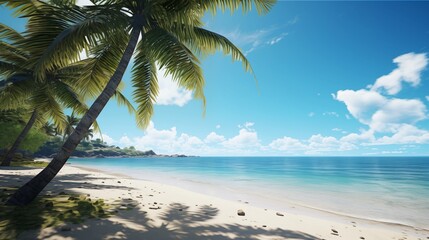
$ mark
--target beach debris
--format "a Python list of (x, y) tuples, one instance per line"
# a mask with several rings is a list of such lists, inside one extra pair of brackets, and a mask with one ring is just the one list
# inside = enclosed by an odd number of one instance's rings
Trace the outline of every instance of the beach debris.
[(120, 205), (119, 210), (126, 210), (129, 209), (125, 206), (121, 206)]
[(245, 216), (245, 212), (241, 209), (240, 208), (237, 212), (238, 216)]
[(71, 227), (67, 226), (62, 226), (60, 229), (60, 231), (71, 231)]
[(285, 215), (279, 212), (276, 212), (277, 217), (278, 216), (282, 216), (283, 217)]
[(162, 209), (158, 206), (156, 207), (149, 207), (149, 209), (154, 210)]

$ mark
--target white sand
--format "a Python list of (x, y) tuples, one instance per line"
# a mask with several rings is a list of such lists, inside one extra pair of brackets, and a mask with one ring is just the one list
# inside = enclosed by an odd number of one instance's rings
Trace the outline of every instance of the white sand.
[[(362, 239), (380, 240), (385, 239), (429, 239), (429, 231), (400, 225), (389, 224), (359, 219), (354, 219), (342, 216), (322, 214), (316, 210), (306, 209), (305, 214), (297, 212), (282, 212), (283, 216), (277, 216), (275, 211), (254, 206), (250, 203), (226, 200), (155, 182), (131, 179), (126, 176), (108, 174), (89, 169), (84, 169), (66, 165), (43, 192), (57, 194), (62, 191), (69, 193), (89, 194), (92, 199), (102, 198), (111, 203), (116, 200), (124, 204), (130, 203), (138, 206), (130, 210), (121, 210), (114, 216), (107, 219), (89, 220), (80, 225), (69, 224), (71, 231), (61, 231), (59, 227), (40, 230), (29, 231), (20, 235), (20, 239), (157, 239), (311, 239), (343, 239), (347, 240)], [(0, 186), (17, 186), (22, 185), (42, 169), (0, 168)], [(245, 216), (237, 216), (238, 209), (245, 211)], [(333, 235), (332, 229), (337, 231), (339, 235)], [(161, 209), (150, 209), (159, 207)]]

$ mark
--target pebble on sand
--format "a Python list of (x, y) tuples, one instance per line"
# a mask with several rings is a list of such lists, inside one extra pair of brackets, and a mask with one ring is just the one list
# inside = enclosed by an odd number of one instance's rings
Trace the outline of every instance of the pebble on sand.
[(245, 216), (245, 212), (241, 209), (240, 208), (237, 212), (238, 216)]
[(71, 231), (71, 227), (67, 226), (62, 226), (60, 230), (63, 231)]
[(277, 212), (276, 215), (279, 216), (283, 216), (285, 215), (279, 212)]

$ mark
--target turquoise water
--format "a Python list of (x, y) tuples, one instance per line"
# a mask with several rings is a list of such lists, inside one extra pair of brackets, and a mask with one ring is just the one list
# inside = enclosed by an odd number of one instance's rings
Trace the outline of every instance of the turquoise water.
[(187, 158), (113, 158), (91, 159), (72, 159), (68, 160), (74, 165), (92, 167), (102, 170), (125, 174), (135, 178), (157, 181), (233, 200), (242, 199), (250, 199), (258, 205), (263, 205), (279, 209), (294, 203), (341, 214), (370, 219), (404, 224), (429, 229), (429, 157), (424, 157), (191, 157)]

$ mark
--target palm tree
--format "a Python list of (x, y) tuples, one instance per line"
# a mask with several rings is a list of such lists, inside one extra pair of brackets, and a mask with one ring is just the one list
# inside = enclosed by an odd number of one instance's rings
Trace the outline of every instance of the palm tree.
[[(24, 107), (28, 109), (32, 112), (31, 116), (23, 129), (7, 152), (2, 161), (1, 166), (9, 166), (12, 159), (20, 145), (27, 135), (34, 124), (39, 125), (43, 125), (51, 119), (59, 132), (63, 132), (66, 126), (66, 119), (63, 109), (69, 108), (81, 115), (86, 112), (88, 108), (85, 103), (85, 94), (89, 96), (88, 92), (101, 92), (102, 88), (95, 85), (82, 84), (82, 80), (79, 84), (76, 83), (78, 79), (82, 77), (87, 70), (92, 64), (92, 59), (71, 63), (67, 66), (60, 68), (56, 68), (47, 72), (48, 78), (43, 81), (36, 81), (33, 76), (34, 70), (31, 64), (32, 60), (36, 58), (37, 52), (29, 50), (23, 47), (31, 39), (22, 35), (4, 24), (0, 24), (0, 74), (5, 78), (0, 80), (0, 100), (2, 103), (0, 109), (5, 110), (20, 108)], [(127, 104), (132, 109), (131, 105), (121, 93), (114, 93), (121, 103)], [(51, 41), (40, 42), (47, 47)]]
[[(135, 51), (135, 61), (132, 71), (132, 80), (134, 89), (133, 96), (138, 105), (137, 112), (137, 124), (142, 127), (147, 125), (153, 113), (153, 104), (156, 100), (158, 89), (158, 85), (156, 76), (157, 68), (156, 64), (165, 69), (167, 73), (172, 75), (175, 81), (181, 86), (194, 91), (194, 97), (202, 100), (205, 107), (205, 100), (203, 92), (204, 80), (197, 55), (206, 55), (220, 49), (226, 54), (231, 54), (234, 60), (242, 61), (246, 70), (251, 71), (250, 65), (241, 51), (226, 38), (203, 28), (202, 17), (206, 11), (216, 12), (219, 8), (234, 11), (241, 7), (245, 13), (254, 5), (260, 14), (268, 12), (276, 0), (181, 0), (177, 1), (159, 0), (92, 0), (97, 5), (81, 8), (76, 6), (60, 8), (46, 7), (47, 11), (32, 14), (29, 24), (29, 30), (35, 35), (50, 29), (51, 25), (61, 21), (65, 25), (73, 23), (71, 27), (61, 32), (37, 61), (35, 68), (35, 76), (39, 79), (46, 79), (46, 70), (52, 69), (54, 65), (62, 66), (64, 59), (72, 57), (83, 48), (98, 45), (98, 49), (109, 48), (111, 54), (118, 58), (111, 58), (107, 61), (98, 55), (94, 56), (98, 62), (98, 66), (108, 65), (110, 69), (115, 68), (114, 72), (106, 86), (76, 127), (74, 132), (69, 136), (48, 166), (23, 186), (8, 200), (7, 204), (20, 205), (29, 204), (55, 176), (65, 164), (71, 154), (114, 93), (120, 82), (132, 56)], [(38, 39), (37, 40), (27, 47), (36, 47)]]
[(74, 116), (74, 113), (70, 114), (72, 115), (67, 115), (66, 118), (66, 127), (64, 131), (63, 138), (63, 140), (74, 131), (75, 126), (79, 123), (80, 119)]
[(57, 136), (59, 134), (57, 129), (54, 124), (53, 124), (49, 122), (45, 122), (47, 123), (43, 124), (42, 129), (45, 134), (52, 137), (55, 136)]
[(83, 139), (84, 141), (88, 141), (94, 137), (94, 136), (93, 132), (94, 133), (93, 129), (89, 129), (86, 133)]

